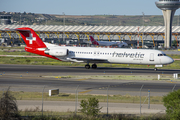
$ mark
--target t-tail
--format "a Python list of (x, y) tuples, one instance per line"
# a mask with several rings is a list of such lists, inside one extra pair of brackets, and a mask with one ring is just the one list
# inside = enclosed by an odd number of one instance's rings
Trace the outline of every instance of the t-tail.
[(40, 38), (35, 32), (35, 31), (30, 28), (25, 27), (23, 28), (18, 28), (14, 30), (20, 31), (19, 32), (27, 46), (27, 47), (34, 48), (46, 48), (46, 46)]
[(59, 59), (53, 56), (45, 54), (44, 50), (48, 48), (47, 47), (44, 43), (36, 33), (33, 29), (26, 27), (22, 27), (24, 28), (17, 28), (14, 30), (19, 31), (20, 34), (24, 41), (26, 45), (25, 49), (28, 53), (29, 52), (40, 55), (48, 57), (59, 60)]
[(99, 45), (99, 43), (95, 40), (94, 39), (91, 35), (90, 37), (92, 44), (97, 45)]

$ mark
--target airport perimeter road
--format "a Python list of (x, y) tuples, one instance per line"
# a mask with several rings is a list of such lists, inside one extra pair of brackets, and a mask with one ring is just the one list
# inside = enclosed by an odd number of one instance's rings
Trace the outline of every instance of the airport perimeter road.
[[(108, 113), (111, 114), (116, 114), (114, 113), (123, 114), (140, 114), (140, 109), (139, 104), (125, 103), (109, 103), (108, 106)], [(75, 110), (75, 101), (44, 101), (43, 107), (44, 111), (50, 111), (67, 112), (74, 112)], [(17, 101), (18, 105), (18, 109), (21, 110), (31, 109), (33, 110), (37, 108), (41, 109), (42, 107), (42, 101), (37, 101), (23, 100), (19, 100)], [(144, 104), (141, 109), (141, 113), (144, 114), (152, 114), (159, 113), (157, 114), (164, 113), (165, 113), (166, 108), (162, 105), (152, 104), (150, 105), (150, 109), (148, 109), (148, 105), (146, 104)], [(107, 113), (107, 103), (105, 102), (100, 102), (99, 106), (102, 107), (101, 112), (103, 113)], [(79, 104), (81, 102), (78, 102), (77, 109), (80, 109)]]
[(31, 77), (23, 76), (22, 78), (19, 76), (13, 77), (10, 75), (2, 75), (4, 76), (0, 76), (0, 91), (5, 90), (10, 86), (12, 91), (25, 91), (38, 92), (42, 92), (44, 85), (45, 87), (45, 92), (48, 92), (49, 89), (59, 88), (61, 94), (62, 93), (70, 93), (75, 94), (75, 91), (78, 85), (80, 85), (79, 86), (78, 90), (79, 94), (99, 94), (106, 95), (107, 93), (107, 89), (108, 85), (110, 85), (109, 90), (109, 94), (112, 95), (132, 95), (139, 96), (139, 91), (142, 85), (144, 85), (143, 90), (142, 88), (142, 93), (143, 97), (148, 95), (148, 90), (150, 90), (151, 97), (152, 96), (161, 96), (165, 95), (171, 91), (175, 85), (175, 90), (180, 89), (180, 82), (176, 82), (164, 81), (140, 81), (120, 80), (114, 80), (110, 79), (106, 80), (98, 79), (81, 79), (61, 78), (60, 79), (54, 78), (34, 77), (29, 76)]
[(166, 70), (156, 71), (145, 69), (125, 69), (107, 68), (102, 68), (95, 70), (87, 70), (81, 67), (72, 67), (50, 66), (40, 66), (18, 65), (0, 65), (2, 75), (0, 77), (0, 90), (6, 90), (10, 85), (12, 91), (25, 91), (42, 92), (43, 87), (45, 86), (45, 92), (48, 92), (48, 89), (59, 88), (61, 93), (74, 93), (78, 85), (79, 85), (78, 93), (83, 94), (101, 94), (105, 95), (107, 92), (107, 86), (110, 85), (109, 92), (110, 95), (126, 95), (126, 94), (139, 96), (139, 91), (142, 85), (144, 85), (142, 92), (142, 96), (147, 96), (149, 88), (151, 96), (161, 96), (166, 94), (171, 91), (175, 86), (175, 90), (180, 89), (180, 82), (176, 81), (171, 83), (170, 80), (156, 81), (158, 80), (151, 81), (125, 80), (103, 79), (90, 79), (68, 78), (64, 78), (46, 77), (43, 76), (48, 76), (71, 75), (85, 75), (83, 76), (90, 75), (104, 75), (104, 70), (106, 70), (106, 75), (122, 75), (124, 74), (131, 75), (131, 71), (133, 70), (133, 74), (140, 75), (144, 74), (148, 75), (152, 75), (164, 72), (164, 74), (168, 74), (179, 73), (179, 70)]

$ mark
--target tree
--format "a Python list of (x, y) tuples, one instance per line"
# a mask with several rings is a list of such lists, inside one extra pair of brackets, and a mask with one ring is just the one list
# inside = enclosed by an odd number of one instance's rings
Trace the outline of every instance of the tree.
[(99, 103), (98, 99), (94, 98), (89, 98), (88, 101), (84, 100), (81, 100), (80, 108), (83, 108), (78, 111), (80, 111), (88, 116), (89, 115), (94, 116), (98, 115), (99, 112), (100, 114), (100, 109), (102, 109), (102, 107), (99, 107)]
[(163, 97), (164, 106), (165, 106), (167, 110), (166, 111), (167, 114), (170, 118), (171, 119), (177, 120), (180, 119), (180, 88), (179, 90), (172, 92), (171, 92), (166, 96)]
[(172, 46), (176, 46), (177, 48), (177, 41), (175, 40), (172, 42)]
[(19, 116), (17, 104), (16, 99), (10, 92), (10, 90), (9, 92), (10, 86), (7, 91), (3, 94), (0, 100), (0, 119), (4, 120), (18, 118)]

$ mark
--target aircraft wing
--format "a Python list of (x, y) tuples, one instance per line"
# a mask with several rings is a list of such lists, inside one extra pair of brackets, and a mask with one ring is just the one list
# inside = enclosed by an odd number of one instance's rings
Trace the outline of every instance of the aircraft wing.
[(108, 59), (106, 59), (100, 58), (102, 59), (98, 58), (79, 58), (73, 57), (75, 58), (71, 58), (69, 59), (75, 60), (87, 62), (87, 61), (91, 63), (93, 62), (98, 63), (104, 62), (102, 63), (107, 62), (108, 64)]

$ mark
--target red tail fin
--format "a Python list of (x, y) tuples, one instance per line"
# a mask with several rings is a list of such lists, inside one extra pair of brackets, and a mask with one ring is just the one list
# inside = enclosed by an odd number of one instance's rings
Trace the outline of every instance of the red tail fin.
[(91, 35), (90, 37), (92, 44), (97, 45), (99, 45), (99, 43), (95, 40), (94, 39)]
[(27, 46), (27, 47), (36, 48), (46, 48), (46, 46), (40, 38), (35, 32), (33, 29), (25, 27), (21, 28), (16, 28), (15, 30), (19, 31), (19, 32)]
[(17, 28), (14, 30), (18, 31), (19, 31), (19, 32), (27, 46), (25, 48), (26, 51), (29, 52), (40, 55), (52, 58), (57, 60), (61, 60), (59, 59), (54, 56), (48, 55), (44, 53), (46, 52), (44, 52), (47, 47), (46, 46), (40, 38), (35, 32), (34, 30), (30, 28), (25, 27), (23, 28)]

